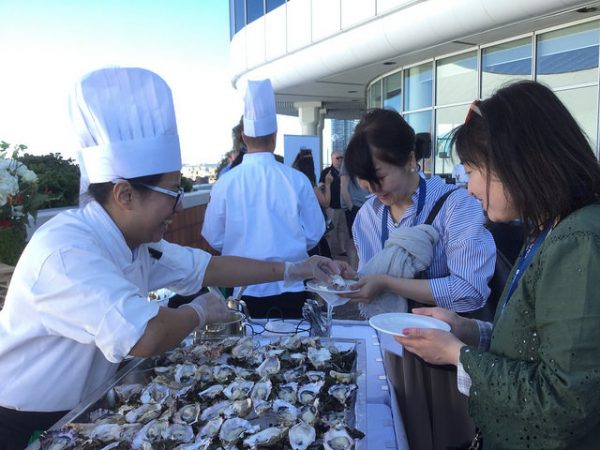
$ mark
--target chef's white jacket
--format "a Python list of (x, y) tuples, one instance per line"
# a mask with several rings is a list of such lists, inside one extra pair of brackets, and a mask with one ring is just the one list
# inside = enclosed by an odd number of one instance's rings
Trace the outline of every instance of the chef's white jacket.
[[(307, 251), (317, 245), (325, 230), (324, 218), (313, 189), (307, 177), (299, 171), (276, 161), (271, 152), (245, 153), (242, 163), (222, 176), (213, 186), (205, 215), (202, 234), (209, 244), (224, 255), (232, 255), (272, 261), (298, 261), (307, 257)], [(302, 282), (284, 286), (283, 281), (249, 286), (244, 295), (260, 297), (275, 295), (285, 292), (297, 292), (304, 289)]]
[[(163, 241), (141, 245), (133, 253), (126, 244), (123, 235), (103, 208), (93, 200), (83, 208), (61, 213), (41, 227), (31, 239), (16, 267), (8, 291), (4, 309), (0, 314), (0, 406), (25, 411), (55, 411), (73, 409), (83, 397), (111, 377), (123, 359), (144, 333), (147, 324), (158, 312), (158, 306), (146, 300), (148, 291), (166, 287), (184, 295), (190, 295), (200, 290), (210, 255), (199, 250), (183, 247)], [(150, 254), (149, 246), (163, 253), (159, 260)]]

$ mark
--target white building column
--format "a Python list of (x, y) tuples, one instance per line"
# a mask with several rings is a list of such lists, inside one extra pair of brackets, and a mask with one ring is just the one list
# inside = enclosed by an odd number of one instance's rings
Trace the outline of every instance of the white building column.
[(304, 135), (318, 135), (319, 127), (320, 123), (323, 119), (320, 113), (322, 102), (313, 101), (311, 102), (298, 102), (294, 103), (294, 107), (298, 109), (302, 133)]

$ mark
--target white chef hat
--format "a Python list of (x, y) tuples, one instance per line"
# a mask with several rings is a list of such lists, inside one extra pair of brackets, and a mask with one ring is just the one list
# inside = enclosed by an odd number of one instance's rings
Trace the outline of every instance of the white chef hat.
[(82, 176), (82, 184), (107, 182), (122, 178), (126, 179), (181, 170), (181, 154), (171, 91), (165, 81), (156, 74), (146, 69), (113, 67), (94, 71), (83, 77), (76, 87), (70, 98), (70, 115), (82, 147), (78, 153)]
[(264, 80), (249, 80), (245, 94), (243, 123), (244, 127), (243, 133), (248, 136), (253, 137), (257, 137), (269, 135), (277, 131), (277, 122), (276, 115), (275, 98), (271, 82), (268, 78)]

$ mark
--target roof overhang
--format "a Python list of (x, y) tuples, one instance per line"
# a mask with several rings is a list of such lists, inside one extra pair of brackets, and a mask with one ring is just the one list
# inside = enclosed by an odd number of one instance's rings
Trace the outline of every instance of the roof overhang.
[[(357, 118), (365, 108), (366, 89), (370, 82), (383, 74), (442, 55), (446, 55), (489, 43), (541, 30), (598, 15), (594, 9), (600, 6), (600, 1), (554, 0), (430, 0), (415, 2), (409, 6), (378, 16), (299, 49), (249, 68), (242, 64), (233, 64), (236, 74), (232, 81), (234, 87), (243, 86), (247, 79), (271, 78), (276, 94), (278, 113), (297, 116), (295, 102), (322, 101), (327, 117), (342, 118)], [(254, 29), (262, 26), (253, 22), (234, 37), (231, 44), (232, 62), (244, 49)]]

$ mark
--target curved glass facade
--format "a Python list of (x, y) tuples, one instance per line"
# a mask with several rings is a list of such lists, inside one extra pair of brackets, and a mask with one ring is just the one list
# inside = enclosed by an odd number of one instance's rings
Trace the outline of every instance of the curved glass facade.
[(470, 103), (476, 98), (487, 98), (499, 87), (509, 82), (521, 79), (533, 79), (544, 83), (552, 88), (569, 109), (587, 135), (593, 147), (597, 150), (598, 136), (598, 125), (600, 21), (596, 20), (518, 37), (500, 43), (483, 46), (457, 54), (441, 56), (414, 66), (403, 68), (374, 80), (367, 89), (367, 108), (380, 107), (393, 109), (401, 113), (416, 132), (427, 132), (432, 134), (433, 149), (431, 158), (421, 162), (425, 174), (449, 175), (457, 160), (448, 147), (448, 133), (463, 122)]
[(230, 39), (246, 25), (252, 22), (278, 7), (283, 5), (289, 0), (230, 0)]

